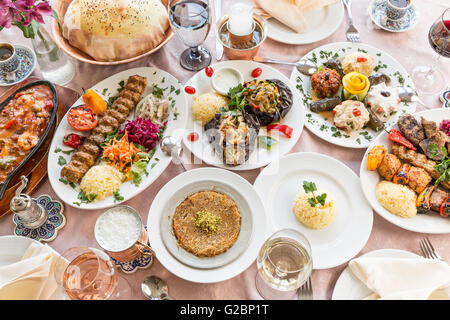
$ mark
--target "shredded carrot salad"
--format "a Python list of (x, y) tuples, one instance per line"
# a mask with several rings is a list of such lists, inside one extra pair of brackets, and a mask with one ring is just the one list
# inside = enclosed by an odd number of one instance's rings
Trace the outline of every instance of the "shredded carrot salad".
[(103, 157), (111, 161), (111, 165), (116, 167), (122, 172), (129, 172), (132, 168), (132, 164), (136, 162), (141, 158), (137, 155), (143, 151), (139, 149), (131, 142), (129, 142), (126, 130), (123, 136), (119, 141), (115, 137), (106, 143), (103, 149)]

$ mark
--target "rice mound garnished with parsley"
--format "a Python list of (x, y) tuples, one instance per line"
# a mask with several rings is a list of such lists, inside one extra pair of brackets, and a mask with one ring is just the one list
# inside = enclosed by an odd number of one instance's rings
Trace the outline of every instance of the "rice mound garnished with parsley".
[(406, 218), (410, 218), (414, 217), (417, 213), (416, 202), (416, 196), (415, 192), (410, 189), (406, 186), (387, 181), (382, 181), (377, 184), (376, 191), (376, 195), (378, 200), (383, 207), (390, 212), (401, 217)]
[(107, 164), (100, 164), (90, 168), (84, 176), (81, 181), (80, 185), (80, 189), (87, 195), (96, 195), (94, 200), (101, 200), (105, 198), (110, 196), (119, 189), (121, 184), (123, 180), (123, 174), (116, 168)]
[[(302, 190), (296, 195), (293, 206), (293, 211), (297, 219), (303, 224), (310, 228), (315, 229), (321, 229), (331, 224), (335, 220), (337, 213), (337, 209), (334, 202), (331, 198), (327, 197), (323, 206), (318, 202), (315, 207), (312, 207), (308, 200), (311, 196), (311, 193), (306, 193)], [(319, 190), (317, 193), (319, 194), (325, 192)]]

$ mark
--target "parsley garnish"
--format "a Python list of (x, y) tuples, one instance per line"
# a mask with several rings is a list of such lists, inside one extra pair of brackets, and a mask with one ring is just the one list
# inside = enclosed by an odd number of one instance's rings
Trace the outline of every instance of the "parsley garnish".
[[(439, 185), (439, 183), (443, 181), (447, 183), (450, 179), (450, 160), (448, 157), (448, 152), (444, 145), (441, 150), (442, 150), (443, 155), (442, 160), (438, 161), (437, 160), (437, 164), (434, 168), (442, 175), (435, 181), (435, 186)], [(432, 152), (431, 153), (431, 158), (433, 158), (439, 154), (438, 147), (434, 144), (430, 144), (428, 147), (428, 151)]]
[(65, 165), (67, 163), (66, 159), (62, 156), (59, 156), (58, 159), (58, 164), (61, 166)]
[(313, 198), (308, 198), (308, 201), (311, 206), (311, 207), (315, 207), (317, 203), (320, 203), (324, 207), (325, 203), (327, 195), (328, 194), (324, 193), (316, 197), (314, 193), (314, 191), (318, 191), (314, 182), (303, 181), (303, 188), (306, 193), (312, 193)]
[(114, 202), (115, 204), (117, 201), (121, 201), (125, 199), (124, 198), (121, 194), (120, 196), (120, 191), (118, 190), (113, 193), (115, 199)]

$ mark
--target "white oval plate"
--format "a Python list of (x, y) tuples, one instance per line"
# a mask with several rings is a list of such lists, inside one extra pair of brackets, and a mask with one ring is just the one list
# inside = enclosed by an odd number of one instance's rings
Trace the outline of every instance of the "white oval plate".
[[(293, 128), (293, 133), (291, 138), (287, 138), (275, 130), (270, 134), (280, 142), (269, 151), (263, 148), (256, 148), (250, 155), (249, 160), (239, 166), (228, 166), (222, 163), (215, 153), (212, 146), (208, 141), (207, 137), (203, 134), (203, 128), (200, 123), (194, 121), (192, 117), (191, 107), (193, 99), (193, 95), (187, 95), (188, 103), (188, 114), (187, 131), (183, 138), (184, 145), (199, 159), (208, 164), (223, 168), (230, 170), (250, 170), (262, 167), (277, 159), (290, 151), (299, 139), (304, 126), (305, 110), (295, 86), (280, 72), (269, 66), (251, 61), (232, 60), (218, 63), (212, 66), (215, 71), (225, 67), (231, 67), (240, 71), (244, 77), (244, 81), (252, 80), (251, 74), (254, 69), (259, 67), (263, 70), (260, 79), (278, 79), (284, 82), (291, 89), (293, 96), (293, 106), (281, 123), (286, 124)], [(207, 77), (204, 69), (193, 76), (185, 85), (196, 87), (196, 95), (214, 91), (211, 82), (211, 78)], [(195, 132), (199, 134), (199, 139), (194, 142), (189, 141), (187, 137), (190, 132)], [(261, 127), (259, 135), (266, 135), (266, 129)]]
[(342, 23), (344, 15), (344, 7), (340, 0), (337, 3), (308, 12), (306, 16), (308, 27), (303, 33), (298, 33), (275, 19), (271, 18), (267, 20), (268, 28), (268, 37), (279, 42), (296, 45), (313, 43), (325, 39), (334, 33)]
[[(355, 132), (348, 136), (346, 136), (344, 131), (337, 129), (331, 122), (326, 120), (320, 114), (310, 111), (309, 106), (311, 85), (310, 84), (310, 77), (302, 74), (295, 68), (291, 74), (291, 82), (296, 84), (306, 108), (306, 126), (312, 133), (325, 140), (336, 145), (349, 148), (367, 148), (376, 136), (381, 133), (368, 128)], [(414, 84), (407, 72), (399, 62), (389, 55), (381, 50), (371, 46), (360, 43), (340, 42), (325, 45), (317, 48), (311, 51), (302, 58), (311, 59), (316, 62), (318, 66), (325, 62), (336, 54), (339, 56), (336, 58), (342, 60), (345, 55), (358, 51), (366, 52), (370, 55), (374, 57), (376, 66), (381, 66), (378, 72), (386, 74), (390, 76), (391, 80), (390, 86), (399, 86), (399, 73), (404, 80), (404, 85), (414, 88)], [(414, 113), (416, 109), (416, 103), (401, 103), (399, 111), (389, 119), (385, 126), (389, 127), (399, 119), (397, 118), (405, 112)], [(360, 134), (364, 132), (368, 134)]]
[[(353, 274), (348, 265), (343, 271), (337, 281), (334, 288), (332, 296), (332, 300), (361, 300), (367, 297), (373, 293), (370, 289), (356, 277)], [(407, 259), (414, 258), (419, 258), (421, 257), (411, 252), (395, 249), (382, 249), (369, 252), (360, 257), (395, 258), (403, 258)]]
[[(148, 216), (147, 225), (149, 229), (149, 240), (157, 258), (165, 268), (177, 276), (189, 281), (201, 283), (211, 283), (223, 281), (232, 278), (245, 270), (251, 265), (258, 255), (259, 251), (265, 240), (266, 232), (266, 220), (264, 208), (260, 198), (250, 183), (240, 176), (230, 171), (216, 168), (200, 168), (187, 171), (177, 176), (170, 181), (160, 190), (152, 203)], [(250, 232), (251, 236), (250, 240), (244, 251), (236, 258), (222, 265), (215, 268), (205, 269), (195, 268), (183, 263), (177, 258), (172, 255), (165, 245), (163, 232), (167, 232), (160, 227), (171, 213), (166, 211), (166, 208), (174, 208), (181, 198), (176, 192), (188, 185), (201, 184), (214, 180), (220, 181), (232, 189), (231, 194), (240, 194), (243, 202), (247, 202), (253, 223), (247, 225), (253, 229), (240, 232)], [(239, 205), (241, 200), (236, 203)]]
[[(71, 155), (66, 155), (61, 152), (56, 153), (54, 152), (57, 147), (63, 150), (70, 150), (62, 143), (64, 135), (71, 133), (83, 134), (81, 132), (73, 130), (67, 122), (67, 112), (59, 125), (55, 133), (50, 147), (48, 161), (48, 174), (49, 180), (53, 189), (59, 198), (69, 205), (78, 208), (91, 210), (108, 208), (131, 199), (146, 189), (166, 168), (171, 163), (171, 158), (162, 153), (158, 145), (155, 153), (147, 167), (148, 176), (142, 174), (142, 180), (138, 188), (130, 181), (122, 184), (120, 188), (120, 194), (125, 198), (121, 201), (115, 201), (113, 196), (104, 199), (79, 206), (73, 204), (78, 201), (79, 185), (76, 189), (59, 181), (62, 167), (58, 163), (58, 157), (63, 156), (68, 163), (71, 159)], [(175, 104), (174, 108), (170, 114), (169, 121), (165, 130), (164, 135), (171, 135), (175, 136), (179, 133), (179, 129), (185, 127), (187, 116), (187, 108), (186, 99), (182, 85), (177, 79), (165, 71), (152, 67), (141, 67), (127, 70), (116, 74), (102, 81), (91, 87), (95, 91), (103, 96), (107, 101), (109, 94), (112, 96), (116, 95), (120, 81), (126, 81), (131, 75), (139, 75), (147, 78), (147, 87), (142, 97), (143, 98), (152, 92), (152, 84), (156, 84), (161, 88), (168, 88), (165, 92), (165, 96), (175, 98)], [(71, 107), (83, 104), (81, 96)], [(134, 119), (134, 112), (130, 112), (128, 120)], [(103, 94), (103, 90), (107, 88), (107, 93)], [(175, 112), (179, 115), (174, 116)]]
[[(388, 134), (383, 131), (373, 143), (368, 148), (361, 163), (360, 174), (361, 185), (365, 196), (374, 210), (385, 219), (401, 228), (412, 231), (417, 232), (435, 234), (441, 234), (450, 233), (450, 219), (441, 217), (438, 213), (418, 214), (414, 217), (409, 219), (400, 217), (391, 213), (380, 204), (376, 196), (376, 186), (382, 178), (377, 171), (369, 171), (366, 166), (368, 153), (375, 145), (383, 145), (390, 152), (392, 143), (388, 138)], [(413, 115), (420, 121), (421, 116), (428, 120), (432, 120), (439, 124), (443, 119), (450, 119), (450, 110), (446, 109), (434, 109), (420, 112)], [(399, 128), (396, 124), (393, 128)]]
[[(272, 163), (261, 171), (254, 184), (255, 189), (263, 200), (266, 210), (271, 233), (284, 228), (293, 228), (304, 234), (310, 242), (312, 249), (313, 269), (325, 269), (335, 267), (353, 258), (366, 244), (372, 229), (373, 213), (362, 192), (357, 175), (349, 168), (338, 160), (322, 154), (305, 152), (286, 155), (277, 162)], [(337, 216), (334, 222), (323, 229), (314, 230), (305, 226), (297, 220), (293, 211), (293, 202), (296, 195), (301, 189), (304, 180), (314, 182), (318, 189), (325, 189), (335, 201), (337, 208)]]

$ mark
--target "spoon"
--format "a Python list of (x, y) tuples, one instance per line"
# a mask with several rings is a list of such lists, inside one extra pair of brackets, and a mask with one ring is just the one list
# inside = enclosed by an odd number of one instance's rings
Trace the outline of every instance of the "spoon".
[(428, 108), (426, 104), (419, 98), (417, 92), (413, 89), (409, 87), (403, 86), (402, 87), (398, 87), (398, 93), (399, 97), (402, 102), (418, 102)]
[(184, 171), (187, 171), (182, 162), (180, 158), (181, 150), (182, 150), (181, 145), (181, 141), (171, 136), (166, 136), (160, 141), (161, 150), (168, 155), (176, 159), (176, 163), (182, 164), (181, 165)]
[(291, 65), (296, 66), (297, 70), (301, 73), (305, 75), (310, 76), (315, 72), (317, 71), (317, 67), (312, 61), (304, 59), (302, 59), (298, 62), (289, 62), (278, 60), (268, 58), (264, 58), (257, 56), (256, 56), (252, 59), (257, 62), (270, 63), (276, 64)]
[(151, 300), (173, 300), (168, 294), (168, 286), (166, 282), (162, 279), (156, 276), (148, 276), (142, 281), (141, 286), (141, 290), (145, 297)]

